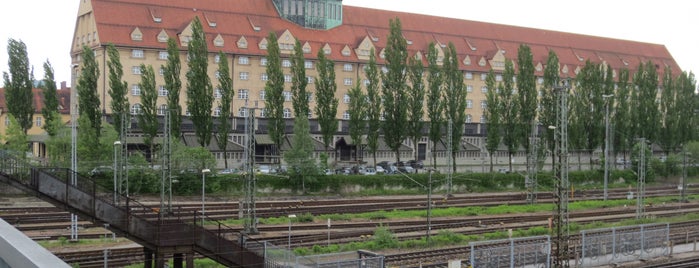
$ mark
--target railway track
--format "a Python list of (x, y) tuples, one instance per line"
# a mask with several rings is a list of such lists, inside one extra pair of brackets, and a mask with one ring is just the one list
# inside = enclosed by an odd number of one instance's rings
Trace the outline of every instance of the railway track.
[[(293, 213), (318, 215), (335, 213), (339, 214), (386, 210), (424, 210), (426, 197), (395, 197), (387, 198), (317, 200), (297, 200), (263, 201), (257, 202), (258, 217), (278, 215), (283, 216)], [(35, 239), (54, 239), (68, 235), (69, 214), (52, 207), (0, 207), (0, 216), (27, 233), (36, 232)], [(551, 213), (533, 213), (524, 215), (478, 216), (456, 219), (434, 219), (432, 223), (432, 231), (449, 230), (465, 234), (479, 234), (501, 230), (515, 223), (519, 229), (545, 225)], [(488, 195), (461, 195), (440, 199), (436, 198), (433, 204), (434, 208), (446, 207), (491, 206), (506, 204), (524, 204), (525, 193), (503, 193)], [(333, 223), (332, 243), (345, 243), (361, 240), (362, 236), (371, 235), (380, 223), (376, 222)], [(327, 224), (304, 224), (294, 223), (291, 243), (295, 247), (310, 246), (327, 242)], [(425, 220), (404, 220), (402, 221), (381, 221), (402, 239), (413, 239), (424, 236)], [(206, 203), (208, 216), (219, 219), (237, 219), (238, 204), (226, 202)], [(254, 238), (270, 241), (277, 244), (286, 244), (288, 240), (288, 225), (262, 225), (257, 228), (268, 235)], [(110, 257), (110, 265), (121, 266), (118, 262), (129, 263), (142, 261), (142, 247), (138, 250), (112, 249)], [(605, 211), (585, 211), (572, 213), (570, 219), (574, 221), (603, 216), (610, 217), (605, 221), (616, 221), (624, 209), (608, 209)], [(81, 231), (80, 238), (101, 238), (111, 234), (100, 226), (87, 222), (81, 222), (82, 227), (93, 232)], [(178, 203), (173, 206), (180, 216), (194, 215), (201, 207), (201, 203)], [(104, 251), (77, 254), (88, 259), (79, 267), (93, 267), (88, 263), (93, 262), (103, 265)], [(647, 189), (647, 196), (660, 196), (677, 195), (677, 190), (673, 187), (655, 187)], [(602, 200), (602, 191), (581, 191), (575, 195), (576, 200)], [(610, 199), (625, 199), (627, 191), (623, 189), (610, 190)], [(677, 212), (676, 208), (658, 207), (648, 207), (647, 212), (662, 211)], [(417, 257), (423, 264), (428, 265), (427, 260), (438, 259), (440, 255), (428, 256)], [(699, 204), (682, 204), (683, 208), (699, 212)], [(549, 202), (550, 194), (544, 193), (539, 195), (539, 203)], [(452, 255), (463, 254), (457, 249), (441, 249), (442, 253), (453, 251)], [(63, 230), (58, 234), (48, 234), (46, 230)], [(150, 203), (151, 209), (158, 208), (160, 204)], [(690, 193), (699, 192), (699, 189), (691, 189)], [(393, 257), (387, 257), (388, 263)]]

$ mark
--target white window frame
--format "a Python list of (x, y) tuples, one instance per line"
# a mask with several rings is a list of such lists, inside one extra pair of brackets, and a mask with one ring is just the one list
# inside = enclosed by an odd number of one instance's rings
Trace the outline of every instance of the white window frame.
[(158, 88), (158, 96), (160, 97), (164, 97), (168, 96), (169, 92), (165, 87), (164, 85), (160, 85)]
[(249, 72), (240, 72), (239, 75), (239, 79), (242, 80), (248, 80), (249, 78)]
[(313, 69), (314, 67), (313, 61), (307, 60), (304, 63), (305, 70), (306, 69)]
[(284, 108), (283, 111), (283, 118), (291, 118), (291, 110), (288, 108)]
[(248, 98), (248, 96), (249, 92), (248, 89), (238, 89), (237, 96), (238, 94), (238, 99), (245, 100), (249, 99)]
[(344, 94), (343, 97), (343, 103), (350, 103), (351, 99), (349, 95), (350, 94)]
[(289, 68), (291, 67), (291, 63), (289, 59), (286, 59), (282, 60), (282, 67), (285, 68)]
[(353, 79), (351, 78), (344, 78), (343, 83), (346, 86), (352, 86), (353, 82)]
[(140, 49), (133, 49), (131, 55), (132, 58), (144, 58), (144, 50)]
[(131, 95), (134, 96), (140, 96), (141, 94), (141, 89), (139, 84), (133, 84), (131, 90)]
[(247, 56), (240, 56), (238, 59), (238, 63), (242, 65), (249, 65), (250, 61), (249, 57)]
[(166, 51), (159, 51), (158, 55), (158, 59), (161, 60), (167, 60), (169, 56), (168, 52)]
[(348, 72), (354, 71), (353, 70), (353, 64), (349, 63), (345, 63), (343, 66), (343, 71)]
[(283, 97), (285, 102), (289, 102), (292, 101), (292, 95), (290, 91), (283, 91)]

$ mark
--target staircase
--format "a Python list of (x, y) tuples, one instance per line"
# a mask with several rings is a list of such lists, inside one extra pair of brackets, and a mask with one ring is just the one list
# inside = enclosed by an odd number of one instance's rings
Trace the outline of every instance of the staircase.
[[(203, 218), (195, 213), (191, 215), (167, 215), (160, 213), (125, 196), (115, 196), (113, 192), (100, 187), (93, 179), (81, 176), (72, 170), (61, 168), (37, 168), (5, 151), (0, 151), (0, 181), (24, 191), (65, 210), (96, 223), (109, 225), (110, 230), (131, 240), (158, 254), (167, 253), (187, 253), (196, 252), (229, 267), (265, 267), (265, 258), (249, 248), (259, 248), (257, 242), (248, 240), (240, 233), (213, 219)], [(239, 243), (243, 241), (249, 247), (244, 247)], [(207, 223), (206, 227), (202, 226), (203, 221)]]

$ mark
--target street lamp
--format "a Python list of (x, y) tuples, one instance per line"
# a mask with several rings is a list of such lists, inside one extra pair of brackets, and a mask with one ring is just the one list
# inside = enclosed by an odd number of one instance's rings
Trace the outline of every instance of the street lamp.
[(295, 214), (289, 214), (288, 217), (289, 221), (288, 232), (288, 252), (289, 256), (287, 260), (290, 262), (292, 261), (290, 259), (291, 255), (291, 233), (292, 219), (297, 217), (296, 216)]
[(205, 213), (205, 183), (206, 173), (210, 173), (210, 169), (204, 169), (200, 172), (202, 172), (202, 207), (201, 211), (202, 221), (202, 225), (203, 225)]
[(610, 137), (609, 118), (609, 98), (613, 97), (613, 94), (601, 95), (605, 102), (605, 137), (604, 160), (604, 182), (603, 197), (606, 202), (608, 198), (608, 191), (609, 169), (609, 154), (610, 140), (609, 135)]
[(117, 205), (117, 195), (118, 197), (117, 190), (117, 173), (118, 169), (117, 160), (117, 151), (118, 153), (117, 147), (121, 147), (121, 141), (116, 141), (113, 143), (114, 147), (114, 163), (113, 176), (114, 192), (113, 194), (114, 204)]

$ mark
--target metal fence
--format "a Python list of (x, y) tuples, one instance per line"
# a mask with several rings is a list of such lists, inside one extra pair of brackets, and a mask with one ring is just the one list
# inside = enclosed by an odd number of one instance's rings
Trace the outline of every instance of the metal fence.
[(382, 255), (362, 254), (359, 252), (348, 252), (328, 254), (303, 256), (297, 256), (293, 251), (289, 251), (287, 247), (281, 247), (267, 242), (261, 243), (254, 242), (245, 243), (246, 248), (264, 257), (265, 261), (265, 268), (301, 267), (308, 268), (365, 268), (384, 268), (384, 258)]
[(669, 248), (667, 243), (669, 240), (669, 224), (654, 224), (609, 228), (581, 231), (581, 256), (580, 263), (582, 267), (586, 267), (606, 265), (616, 262), (625, 262), (669, 255)]
[(550, 267), (551, 261), (551, 243), (550, 236), (542, 236), (508, 239), (469, 243), (471, 248), (470, 263), (472, 267), (499, 268), (512, 267), (537, 267), (546, 268)]

